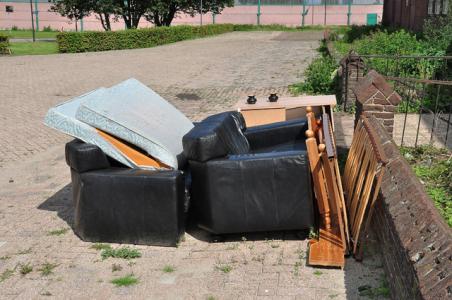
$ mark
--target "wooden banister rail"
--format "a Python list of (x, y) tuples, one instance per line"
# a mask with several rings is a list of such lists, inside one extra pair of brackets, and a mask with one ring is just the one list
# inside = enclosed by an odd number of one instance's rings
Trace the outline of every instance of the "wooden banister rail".
[(375, 202), (379, 191), (387, 160), (384, 154), (379, 138), (366, 118), (362, 116), (356, 127), (346, 163), (342, 181), (340, 175), (335, 142), (331, 124), (327, 114), (323, 114), (322, 120), (318, 120), (310, 107), (307, 107), (308, 130), (306, 132), (306, 144), (311, 172), (313, 180), (314, 190), (320, 217), (319, 240), (310, 240), (310, 252), (308, 262), (313, 265), (334, 266), (344, 267), (344, 255), (351, 251), (357, 260), (362, 259), (362, 245), (364, 238), (367, 234)]

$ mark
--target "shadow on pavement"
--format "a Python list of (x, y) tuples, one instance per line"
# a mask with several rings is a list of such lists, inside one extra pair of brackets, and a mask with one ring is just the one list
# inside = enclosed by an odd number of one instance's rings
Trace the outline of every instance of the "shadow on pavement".
[(58, 217), (65, 221), (72, 229), (74, 225), (74, 206), (72, 200), (72, 193), (71, 184), (67, 184), (66, 186), (61, 189), (45, 201), (38, 206), (38, 209), (57, 212)]

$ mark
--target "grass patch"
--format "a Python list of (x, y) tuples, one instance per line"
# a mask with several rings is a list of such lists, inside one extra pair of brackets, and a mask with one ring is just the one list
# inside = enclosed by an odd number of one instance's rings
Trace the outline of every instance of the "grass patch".
[(319, 270), (316, 270), (312, 273), (317, 276), (320, 276), (324, 273)]
[(57, 43), (55, 42), (14, 42), (10, 43), (10, 47), (12, 54), (17, 56), (20, 55), (41, 55), (54, 54), (58, 53)]
[(25, 275), (33, 271), (33, 267), (28, 263), (26, 264), (24, 264), (20, 265), (19, 272), (23, 275)]
[(14, 273), (14, 270), (10, 269), (6, 269), (3, 273), (0, 274), (0, 283), (6, 280), (11, 277)]
[(171, 273), (175, 271), (175, 268), (174, 267), (170, 265), (166, 265), (163, 269), (162, 271), (166, 273)]
[(94, 249), (99, 251), (102, 250), (112, 249), (110, 245), (109, 244), (97, 243), (93, 245), (89, 248)]
[[(10, 38), (21, 39), (32, 39), (33, 33), (32, 35), (32, 30), (0, 30), (0, 34), (1, 33), (8, 35)], [(35, 34), (36, 38), (55, 38), (58, 33), (58, 31), (36, 31)]]
[(131, 259), (137, 258), (141, 257), (141, 253), (138, 250), (129, 248), (130, 247), (125, 247), (114, 249), (110, 247), (103, 250), (102, 249), (101, 255), (102, 259), (106, 259), (110, 257), (114, 258)]
[(452, 227), (452, 186), (451, 182), (452, 174), (452, 152), (446, 149), (440, 149), (430, 146), (421, 146), (416, 148), (406, 147), (402, 147), (400, 150), (402, 154), (411, 165), (415, 173), (425, 187), (426, 191), (433, 201), (436, 207), (449, 226)]
[(118, 287), (135, 285), (136, 284), (138, 283), (138, 278), (136, 278), (133, 274), (129, 274), (129, 275), (111, 280), (111, 283)]
[(67, 228), (63, 228), (59, 229), (56, 229), (48, 232), (48, 235), (53, 236), (59, 236), (64, 234), (67, 233), (69, 229)]
[(232, 271), (233, 268), (229, 265), (222, 265), (220, 266), (216, 266), (216, 269), (224, 273), (228, 273)]
[(42, 266), (39, 270), (40, 271), (42, 276), (47, 276), (53, 273), (53, 271), (57, 266), (57, 264), (54, 264), (46, 262)]
[(1, 257), (0, 256), (0, 260), (7, 260), (11, 258), (10, 256), (6, 255)]

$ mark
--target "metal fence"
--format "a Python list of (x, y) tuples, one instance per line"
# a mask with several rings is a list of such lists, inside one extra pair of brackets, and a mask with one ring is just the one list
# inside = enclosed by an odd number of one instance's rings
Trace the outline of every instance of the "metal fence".
[[(363, 55), (349, 54), (363, 60), (365, 68), (363, 73), (364, 77), (369, 69), (375, 69), (388, 80), (402, 98), (395, 115), (394, 132), (394, 140), (401, 146), (416, 146), (428, 144), (452, 149), (452, 56), (425, 56), (403, 55), (396, 56), (380, 55)], [(344, 108), (348, 106), (345, 102)]]
[[(278, 24), (289, 26), (327, 25), (374, 24), (381, 22), (383, 6), (382, 0), (236, 0), (234, 7), (224, 9), (221, 14), (215, 15), (211, 13), (203, 14), (203, 24), (214, 23), (255, 24), (259, 25)], [(13, 27), (22, 28), (31, 28), (31, 13), (34, 17), (35, 27), (41, 30), (45, 27), (60, 30), (75, 30), (75, 24), (68, 19), (48, 10), (52, 4), (47, 0), (32, 0), (31, 9), (29, 0), (0, 0), (0, 29), (8, 29)], [(77, 27), (82, 30), (102, 30), (102, 26), (96, 15), (92, 14), (80, 21)], [(173, 24), (200, 24), (201, 20), (200, 15), (192, 16), (181, 14), (173, 20)], [(124, 29), (124, 24), (120, 18), (112, 21), (113, 29)], [(149, 27), (153, 25), (147, 22), (143, 18), (140, 27)]]

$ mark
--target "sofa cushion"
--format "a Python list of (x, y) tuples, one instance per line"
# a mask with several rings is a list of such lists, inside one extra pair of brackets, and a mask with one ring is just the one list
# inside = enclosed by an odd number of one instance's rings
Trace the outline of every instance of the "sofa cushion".
[(218, 122), (222, 122), (227, 116), (232, 115), (236, 120), (239, 126), (240, 130), (244, 131), (247, 129), (245, 120), (243, 116), (240, 112), (236, 111), (227, 111), (225, 112), (224, 112), (212, 115), (204, 119), (203, 122), (207, 121), (211, 122), (212, 121)]
[(227, 148), (227, 154), (244, 154), (250, 152), (250, 146), (240, 127), (240, 121), (238, 117), (232, 114), (230, 114), (224, 118), (220, 126), (216, 127), (217, 134)]
[(306, 144), (304, 140), (294, 140), (296, 141), (292, 141), (275, 145), (270, 146), (257, 149), (251, 152), (254, 153), (275, 153), (291, 151), (296, 151), (305, 152), (306, 150)]
[(223, 157), (229, 154), (239, 154), (249, 152), (249, 145), (247, 140), (240, 128), (246, 128), (243, 116), (238, 112), (226, 112), (214, 115), (208, 117), (201, 122), (196, 124), (194, 128), (187, 133), (183, 138), (184, 155), (190, 160), (199, 161), (203, 162), (214, 158)]

